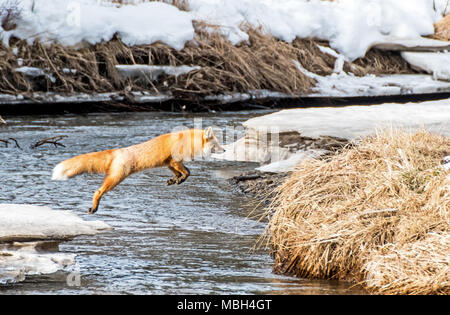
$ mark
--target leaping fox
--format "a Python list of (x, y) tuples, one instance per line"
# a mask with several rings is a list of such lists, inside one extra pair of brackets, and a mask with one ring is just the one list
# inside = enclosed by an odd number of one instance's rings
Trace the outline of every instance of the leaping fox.
[(190, 171), (183, 165), (183, 161), (188, 161), (196, 157), (209, 156), (213, 150), (224, 151), (214, 134), (211, 126), (205, 130), (197, 129), (193, 129), (161, 135), (145, 142), (127, 147), (84, 154), (66, 160), (56, 165), (53, 171), (52, 180), (66, 180), (71, 177), (84, 173), (97, 173), (106, 174), (104, 181), (100, 188), (94, 193), (92, 207), (87, 211), (90, 215), (97, 211), (100, 200), (105, 193), (111, 190), (131, 174), (147, 169), (166, 166), (174, 173), (174, 177), (166, 181), (167, 185), (180, 184), (184, 182), (190, 174)]

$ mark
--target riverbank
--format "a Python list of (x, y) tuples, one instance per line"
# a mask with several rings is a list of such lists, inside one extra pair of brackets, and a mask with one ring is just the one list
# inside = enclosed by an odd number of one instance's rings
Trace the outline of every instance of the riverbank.
[[(139, 1), (107, 1), (91, 3), (87, 0), (73, 1), (74, 8), (68, 10), (66, 1), (55, 1), (53, 7), (25, 1), (8, 3), (0, 11), (1, 24), (0, 33), (1, 78), (0, 83), (0, 113), (5, 114), (23, 111), (60, 112), (159, 110), (236, 110), (251, 102), (256, 107), (266, 107), (267, 102), (276, 107), (284, 102), (308, 103), (310, 98), (341, 98), (377, 97), (450, 93), (449, 42), (444, 40), (445, 22), (436, 27), (436, 34), (433, 26), (448, 10), (441, 1), (433, 7), (425, 1), (416, 3), (424, 13), (421, 26), (410, 22), (417, 12), (408, 6), (397, 8), (399, 16), (380, 16), (380, 21), (374, 24), (358, 19), (352, 22), (329, 25), (328, 21), (346, 21), (348, 12), (367, 10), (364, 1), (352, 3), (336, 3), (324, 1), (287, 3), (247, 1), (245, 5), (237, 1), (231, 1), (225, 6), (196, 0), (155, 2)], [(307, 20), (301, 14), (293, 15), (286, 11), (289, 6), (293, 9), (312, 13)], [(133, 23), (123, 23), (123, 17), (130, 17)], [(380, 10), (389, 9), (389, 3), (381, 5)], [(351, 37), (347, 32), (349, 28), (354, 32)], [(355, 36), (361, 39), (357, 46)], [(403, 29), (410, 29), (405, 35)]]
[(410, 132), (390, 130), (364, 139), (357, 144), (325, 159), (307, 160), (298, 164), (294, 171), (286, 173), (268, 173), (256, 172), (235, 177), (229, 181), (238, 187), (240, 191), (263, 202), (259, 207), (265, 207), (270, 222), (266, 231), (266, 243), (275, 257), (274, 272), (309, 278), (349, 280), (362, 285), (370, 292), (377, 294), (449, 294), (449, 240), (450, 227), (448, 220), (450, 201), (448, 161), (443, 158), (450, 152), (450, 138), (422, 131)]

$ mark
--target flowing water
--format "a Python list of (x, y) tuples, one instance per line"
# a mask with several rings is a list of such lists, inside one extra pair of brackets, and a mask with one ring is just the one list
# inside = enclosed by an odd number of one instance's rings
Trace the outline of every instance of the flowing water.
[[(49, 206), (55, 209), (71, 210), (87, 220), (103, 220), (115, 229), (95, 236), (82, 236), (60, 245), (60, 252), (77, 253), (76, 264), (66, 271), (49, 276), (34, 276), (21, 283), (0, 287), (0, 293), (15, 294), (35, 293), (66, 294), (302, 294), (350, 294), (363, 292), (344, 282), (306, 280), (277, 275), (271, 272), (273, 262), (266, 249), (254, 249), (267, 224), (248, 217), (250, 210), (247, 198), (234, 192), (225, 179), (256, 166), (248, 163), (212, 161), (198, 161), (188, 164), (192, 176), (180, 186), (165, 186), (166, 180), (173, 176), (168, 169), (153, 169), (136, 174), (128, 178), (103, 198), (98, 212), (94, 215), (86, 215), (92, 195), (102, 182), (102, 175), (82, 175), (66, 181), (50, 181), (52, 168), (61, 160), (83, 153), (127, 146), (145, 141), (160, 134), (172, 131), (177, 126), (193, 127), (193, 117), (203, 118), (203, 126), (239, 126), (241, 122), (266, 112), (248, 112), (209, 114), (142, 113), (98, 114), (50, 116), (20, 116), (8, 117), (9, 126), (0, 128), (0, 139), (15, 137), (22, 149), (9, 145), (7, 149), (0, 142), (0, 203), (20, 203)], [(58, 135), (68, 136), (61, 141), (65, 147), (46, 144), (34, 149), (29, 147), (39, 140)], [(81, 279), (80, 286), (69, 286), (65, 281), (70, 271), (79, 272)]]

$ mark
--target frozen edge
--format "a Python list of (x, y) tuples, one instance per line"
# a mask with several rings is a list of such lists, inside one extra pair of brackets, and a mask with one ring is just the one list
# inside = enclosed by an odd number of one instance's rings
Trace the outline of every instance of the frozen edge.
[[(362, 97), (399, 96), (404, 95), (446, 93), (450, 93), (450, 82), (435, 80), (429, 75), (398, 75), (357, 77), (343, 73), (323, 77), (309, 73), (305, 73), (318, 80), (318, 84), (313, 88), (311, 93), (303, 94), (294, 94), (265, 90), (253, 90), (246, 93), (227, 93), (216, 95), (209, 95), (199, 99), (200, 101), (226, 104), (253, 100), (276, 99), (323, 98)], [(176, 99), (170, 92), (161, 94), (154, 94), (147, 92), (138, 92), (134, 91), (125, 95), (121, 92), (95, 93), (81, 93), (69, 95), (51, 92), (36, 92), (30, 95), (22, 95), (0, 94), (0, 105), (31, 104), (57, 104), (80, 103), (96, 103), (113, 101), (126, 102), (133, 104), (160, 103)]]

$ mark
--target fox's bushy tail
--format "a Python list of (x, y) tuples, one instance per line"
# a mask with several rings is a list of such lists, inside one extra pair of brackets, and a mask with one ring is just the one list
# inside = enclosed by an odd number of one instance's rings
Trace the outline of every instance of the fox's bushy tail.
[(53, 168), (52, 180), (66, 180), (74, 176), (84, 173), (101, 173), (106, 174), (111, 164), (114, 155), (113, 150), (107, 150), (105, 151), (88, 153), (71, 158), (61, 162), (55, 166), (54, 170)]

